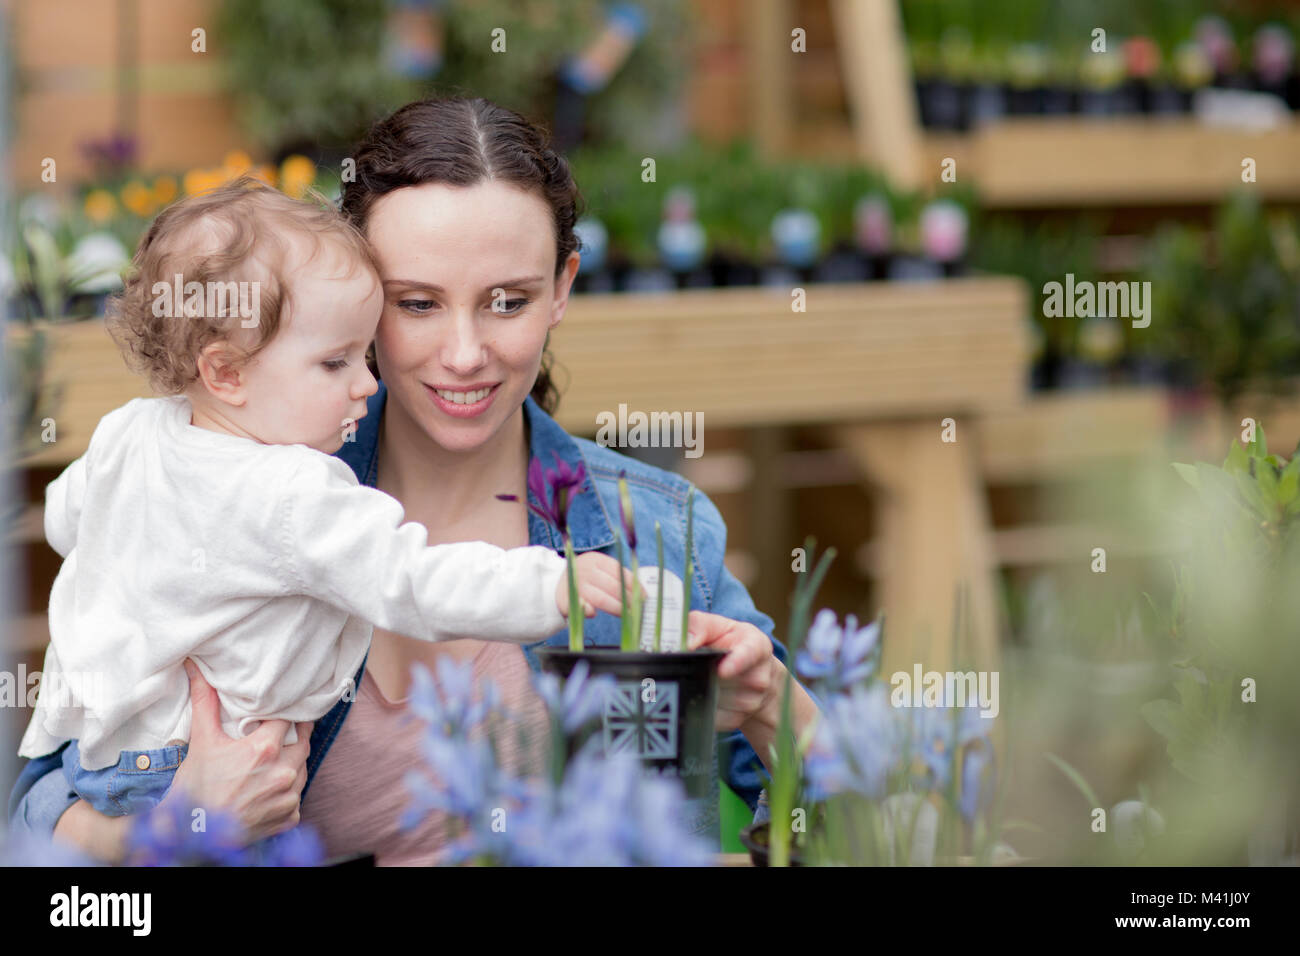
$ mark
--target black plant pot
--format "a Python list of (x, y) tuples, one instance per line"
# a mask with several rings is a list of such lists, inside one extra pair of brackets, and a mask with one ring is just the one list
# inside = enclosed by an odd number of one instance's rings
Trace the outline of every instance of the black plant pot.
[[(769, 867), (769, 845), (770, 825), (767, 821), (751, 825), (742, 829), (739, 835), (740, 840), (750, 853), (752, 864), (757, 867)], [(790, 866), (806, 866), (805, 858), (798, 848), (792, 847), (790, 853)]]
[(536, 653), (542, 669), (566, 679), (580, 660), (588, 661), (591, 676), (610, 675), (616, 680), (616, 692), (607, 701), (599, 723), (566, 741), (570, 758), (595, 735), (602, 752), (608, 755), (627, 753), (639, 757), (646, 775), (676, 778), (682, 783), (687, 799), (686, 822), (690, 830), (720, 840), (719, 799), (715, 722), (718, 689), (717, 666), (725, 654), (715, 649), (676, 653), (626, 652), (610, 649), (587, 649), (579, 653), (564, 648), (542, 648)]
[(1149, 87), (1149, 112), (1154, 115), (1176, 115), (1189, 113), (1191, 106), (1191, 93), (1171, 84), (1156, 82)]
[(1073, 91), (1063, 86), (1057, 85), (1051, 85), (1040, 88), (1040, 108), (1043, 115), (1052, 116), (1062, 116), (1071, 114), (1075, 107)]
[(969, 126), (976, 127), (999, 120), (1008, 112), (1006, 89), (1001, 85), (993, 83), (979, 83), (967, 88), (966, 112)]

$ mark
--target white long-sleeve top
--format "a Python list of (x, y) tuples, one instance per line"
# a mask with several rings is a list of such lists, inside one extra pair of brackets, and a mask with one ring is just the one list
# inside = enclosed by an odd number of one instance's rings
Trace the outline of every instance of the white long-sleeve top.
[(269, 445), (192, 426), (186, 397), (135, 399), (101, 419), (85, 453), (46, 488), (45, 531), (51, 546), (65, 559), (50, 593), (49, 635), (40, 696), (18, 752), (28, 758), (50, 753), (68, 739), (78, 739), (83, 767), (94, 771), (116, 763), (122, 750), (154, 749), (189, 739), (191, 715), (184, 659), (190, 656), (220, 697), (223, 729), (233, 737), (245, 736), (262, 720), (316, 721), (348, 691), (368, 647), (373, 625), (431, 642), (469, 638), (527, 643), (544, 639), (565, 626), (555, 599), (565, 560), (543, 547), (505, 550), (483, 542), (428, 546), (425, 526), (404, 520), (403, 507), (389, 495), (361, 485), (344, 462), (304, 445)]

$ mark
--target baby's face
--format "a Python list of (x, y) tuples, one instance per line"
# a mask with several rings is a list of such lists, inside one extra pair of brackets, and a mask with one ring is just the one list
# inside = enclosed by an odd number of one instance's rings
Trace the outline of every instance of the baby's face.
[(302, 444), (330, 454), (338, 450), (366, 412), (365, 399), (377, 391), (377, 383), (365, 365), (364, 355), (374, 336), (383, 306), (383, 294), (376, 275), (368, 268), (332, 249), (322, 249), (318, 256), (298, 268), (290, 267), (291, 298), (276, 337), (240, 371), (246, 399), (241, 417), (243, 425), (260, 441), (270, 444)]

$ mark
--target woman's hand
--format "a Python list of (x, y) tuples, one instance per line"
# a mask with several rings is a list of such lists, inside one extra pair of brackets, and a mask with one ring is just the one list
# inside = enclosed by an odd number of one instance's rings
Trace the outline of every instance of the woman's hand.
[(289, 725), (285, 720), (267, 720), (246, 738), (238, 739), (227, 736), (221, 727), (219, 697), (188, 658), (184, 663), (190, 679), (192, 723), (188, 753), (178, 769), (164, 803), (183, 800), (187, 806), (231, 814), (240, 822), (250, 843), (295, 827), (299, 821), (300, 796), (307, 777), (306, 762), (310, 747), (311, 721), (296, 724), (298, 741), (290, 746), (282, 744)]
[(707, 647), (728, 652), (717, 668), (720, 682), (716, 721), (716, 732), (728, 732), (741, 728), (747, 721), (771, 707), (775, 699), (779, 704), (780, 682), (777, 678), (785, 670), (773, 654), (773, 645), (769, 637), (753, 625), (706, 612), (691, 611), (688, 624), (689, 634), (688, 648), (692, 650)]

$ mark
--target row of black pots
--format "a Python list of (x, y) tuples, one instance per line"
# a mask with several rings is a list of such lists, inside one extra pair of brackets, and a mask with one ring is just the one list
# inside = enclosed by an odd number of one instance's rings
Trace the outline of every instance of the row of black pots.
[[(919, 78), (915, 84), (921, 123), (925, 128), (962, 131), (1008, 116), (1059, 116), (1174, 115), (1190, 113), (1195, 91), (1166, 82), (1130, 79), (1115, 88), (1104, 90), (1074, 88), (1056, 84), (1022, 88), (1003, 83), (957, 83), (943, 78)], [(1285, 101), (1291, 110), (1300, 112), (1300, 74), (1292, 74), (1282, 83), (1266, 84), (1250, 77), (1227, 77), (1213, 85), (1217, 88), (1256, 90), (1273, 94)]]
[(966, 274), (963, 262), (936, 262), (921, 256), (898, 254), (866, 255), (847, 243), (837, 244), (814, 265), (796, 267), (772, 261), (761, 263), (722, 253), (711, 255), (699, 269), (676, 271), (661, 267), (637, 267), (625, 260), (611, 259), (608, 268), (589, 274), (580, 274), (575, 281), (574, 291), (596, 293), (668, 291), (682, 289), (759, 286), (786, 287), (822, 282), (900, 281), (950, 278)]

